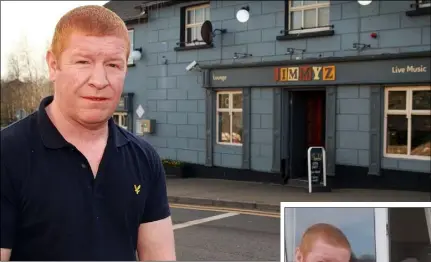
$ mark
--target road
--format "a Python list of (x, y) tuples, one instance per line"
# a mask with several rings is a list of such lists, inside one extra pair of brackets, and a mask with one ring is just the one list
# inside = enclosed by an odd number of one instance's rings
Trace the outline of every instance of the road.
[(172, 219), (174, 224), (177, 258), (177, 260), (188, 261), (209, 261), (207, 260), (220, 261), (226, 260), (235, 261), (280, 261), (280, 219), (278, 214), (273, 214), (269, 213), (211, 207), (201, 207), (175, 204), (171, 204)]

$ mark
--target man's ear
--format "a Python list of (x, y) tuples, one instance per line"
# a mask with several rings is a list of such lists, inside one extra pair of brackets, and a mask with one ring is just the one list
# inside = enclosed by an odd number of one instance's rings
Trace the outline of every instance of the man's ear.
[(48, 50), (46, 56), (46, 60), (48, 68), (49, 78), (52, 82), (55, 82), (56, 76), (56, 74), (58, 70), (58, 62), (55, 56), (51, 50)]
[(295, 262), (303, 262), (303, 258), (304, 259), (301, 251), (299, 247), (298, 246), (295, 250)]

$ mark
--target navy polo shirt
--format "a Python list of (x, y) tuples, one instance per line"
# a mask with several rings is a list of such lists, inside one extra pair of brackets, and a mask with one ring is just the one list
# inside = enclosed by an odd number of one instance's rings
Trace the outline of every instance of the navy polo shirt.
[(159, 156), (149, 143), (119, 127), (110, 119), (109, 124), (109, 133), (108, 142), (96, 176), (94, 177), (87, 160), (75, 147), (64, 139), (50, 120), (44, 108), (53, 101), (51, 96), (42, 100), (38, 111), (1, 131), (1, 248), (12, 248), (11, 260), (126, 260), (131, 261), (136, 260), (137, 235), (140, 224), (156, 221), (171, 216), (167, 199), (165, 175)]

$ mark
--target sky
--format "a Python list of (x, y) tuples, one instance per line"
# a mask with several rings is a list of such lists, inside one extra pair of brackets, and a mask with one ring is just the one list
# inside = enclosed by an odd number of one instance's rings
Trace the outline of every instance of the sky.
[(66, 12), (76, 7), (84, 5), (102, 5), (109, 1), (1, 1), (1, 76), (3, 77), (7, 71), (7, 59), (10, 54), (19, 51), (26, 41), (32, 60), (39, 66), (43, 66), (46, 49), (52, 37), (56, 23)]

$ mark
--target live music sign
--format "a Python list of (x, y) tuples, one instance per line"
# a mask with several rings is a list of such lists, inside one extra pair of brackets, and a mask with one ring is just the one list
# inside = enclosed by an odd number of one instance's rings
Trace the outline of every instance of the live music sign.
[(301, 81), (336, 81), (336, 68), (333, 64), (328, 66), (304, 66), (282, 67), (278, 67), (274, 69), (274, 78), (276, 82)]

